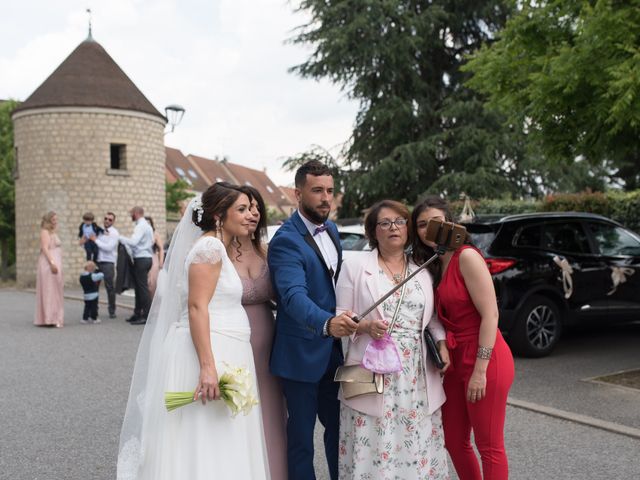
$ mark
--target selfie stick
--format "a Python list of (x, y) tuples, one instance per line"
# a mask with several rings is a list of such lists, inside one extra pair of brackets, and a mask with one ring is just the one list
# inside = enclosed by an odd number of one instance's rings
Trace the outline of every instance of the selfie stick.
[(446, 249), (444, 245), (446, 245), (450, 236), (450, 232), (443, 244), (438, 243), (436, 250), (434, 255), (421, 265), (410, 275), (401, 282), (395, 286), (381, 298), (363, 312), (352, 317), (352, 320), (357, 323), (363, 318), (375, 309), (389, 297), (421, 271), (438, 258), (445, 253)]

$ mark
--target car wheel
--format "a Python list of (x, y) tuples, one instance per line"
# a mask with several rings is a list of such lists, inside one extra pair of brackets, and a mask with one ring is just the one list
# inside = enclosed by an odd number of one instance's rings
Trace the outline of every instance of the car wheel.
[(515, 353), (522, 356), (531, 357), (542, 357), (548, 355), (556, 345), (561, 335), (562, 327), (559, 308), (555, 302), (544, 296), (535, 295), (528, 299), (518, 312), (515, 325), (510, 337), (510, 343)]

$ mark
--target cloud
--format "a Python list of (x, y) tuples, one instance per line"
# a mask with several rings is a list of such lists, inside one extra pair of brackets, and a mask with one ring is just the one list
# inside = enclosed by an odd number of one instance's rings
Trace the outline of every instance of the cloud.
[[(294, 14), (292, 4), (285, 0), (96, 0), (88, 2), (93, 11), (93, 35), (161, 112), (167, 104), (176, 103), (187, 108), (183, 121), (167, 139), (168, 145), (205, 156), (226, 155), (234, 162), (257, 168), (267, 167), (270, 175), (279, 183), (292, 183), (292, 174), (279, 171), (282, 158), (302, 151), (315, 143), (329, 148), (348, 140), (358, 107), (335, 86), (323, 81), (304, 80), (287, 72), (288, 68), (305, 60), (310, 49), (284, 43), (294, 28), (307, 20), (304, 14)], [(6, 28), (0, 34), (0, 98), (8, 97), (25, 99), (87, 35), (87, 1), (63, 0), (53, 2), (31, 0), (20, 3), (5, 13)]]

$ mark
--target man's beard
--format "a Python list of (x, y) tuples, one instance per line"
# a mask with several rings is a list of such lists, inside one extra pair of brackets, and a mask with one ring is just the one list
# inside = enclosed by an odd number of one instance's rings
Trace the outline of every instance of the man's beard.
[(329, 213), (325, 215), (320, 214), (311, 207), (301, 202), (300, 204), (300, 208), (304, 213), (307, 218), (316, 224), (322, 224), (328, 219)]

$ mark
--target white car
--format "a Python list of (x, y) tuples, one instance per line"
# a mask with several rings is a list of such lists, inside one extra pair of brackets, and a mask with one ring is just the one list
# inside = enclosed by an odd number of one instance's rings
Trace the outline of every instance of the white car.
[[(354, 255), (358, 255), (364, 252), (370, 251), (371, 249), (365, 236), (364, 224), (356, 224), (358, 225), (342, 226), (338, 225), (338, 229), (340, 240), (343, 250), (343, 258), (348, 258)], [(267, 243), (272, 239), (275, 233), (280, 227), (280, 225), (271, 225), (267, 227)]]
[(349, 258), (356, 255), (360, 255), (371, 250), (368, 240), (365, 236), (364, 224), (358, 224), (356, 225), (342, 226), (338, 225), (338, 230), (343, 251), (343, 258)]

